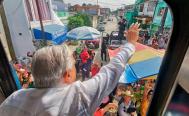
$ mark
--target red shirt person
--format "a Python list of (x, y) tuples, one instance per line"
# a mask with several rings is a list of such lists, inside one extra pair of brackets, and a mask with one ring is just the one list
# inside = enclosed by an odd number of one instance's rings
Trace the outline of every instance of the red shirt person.
[(90, 57), (90, 55), (88, 53), (87, 47), (86, 49), (85, 47), (80, 55), (82, 63), (82, 81), (86, 80), (85, 79), (85, 78), (89, 78), (89, 72), (90, 70), (88, 64), (88, 60)]
[(91, 75), (92, 77), (96, 75), (100, 70), (100, 66), (99, 68), (98, 64), (93, 64), (91, 67)]
[(87, 61), (89, 58), (90, 57), (88, 53), (88, 50), (85, 48), (80, 55), (82, 62), (83, 63), (87, 63)]

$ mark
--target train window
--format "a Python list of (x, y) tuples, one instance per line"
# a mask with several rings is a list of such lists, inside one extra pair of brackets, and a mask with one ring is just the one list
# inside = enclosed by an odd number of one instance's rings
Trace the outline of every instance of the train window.
[[(32, 72), (32, 58), (36, 55), (36, 51), (47, 46), (67, 45), (74, 59), (72, 62), (76, 69), (76, 80), (86, 83), (98, 76), (98, 72), (103, 70), (103, 65), (106, 69), (107, 64), (123, 49), (125, 44), (129, 46), (128, 42), (130, 42), (125, 35), (125, 31), (128, 31), (133, 24), (140, 23), (139, 39), (138, 40), (135, 47), (135, 52), (129, 60), (125, 67), (125, 69), (119, 75), (120, 79), (118, 83), (107, 96), (103, 96), (99, 105), (95, 110), (94, 115), (96, 116), (102, 113), (103, 115), (110, 114), (121, 115), (136, 114), (145, 116), (154, 93), (155, 85), (157, 81), (160, 67), (167, 49), (172, 32), (173, 26), (173, 18), (169, 6), (162, 0), (120, 0), (120, 2), (112, 0), (96, 0), (98, 1), (89, 0), (23, 0), (14, 1), (10, 0), (5, 0), (1, 6), (3, 10), (0, 12), (1, 18), (0, 23), (1, 33), (0, 37), (8, 58), (12, 76), (18, 89), (45, 88), (50, 82), (46, 83), (45, 87), (40, 83), (45, 83), (40, 80), (38, 84), (34, 83), (36, 81)], [(53, 59), (47, 59), (47, 66), (39, 69), (38, 73), (45, 73), (49, 74), (52, 72), (42, 72), (46, 70), (46, 68), (53, 67), (50, 71), (57, 72), (57, 68), (54, 64), (50, 65)], [(67, 79), (63, 80), (72, 84), (72, 80)], [(46, 61), (42, 61), (37, 64), (42, 64)], [(67, 49), (63, 55), (68, 54)], [(47, 81), (45, 76), (43, 81)], [(54, 51), (51, 49), (47, 52)], [(50, 57), (49, 53), (46, 57)]]
[(189, 87), (187, 83), (188, 83), (188, 69), (187, 65), (189, 64), (189, 60), (188, 55), (189, 55), (189, 51), (187, 49), (187, 51), (182, 64), (177, 77), (179, 78), (177, 83), (176, 84), (176, 88), (174, 92), (173, 93), (172, 97), (170, 97), (170, 104), (169, 102), (167, 108), (165, 112), (165, 115), (170, 116), (178, 115), (187, 116), (189, 112), (189, 100), (187, 99), (189, 96)]
[(176, 89), (170, 102), (165, 113), (166, 116), (174, 116), (176, 115), (187, 116), (189, 112), (189, 103), (188, 99), (189, 95), (187, 91), (186, 92), (184, 88), (179, 85), (176, 88)]

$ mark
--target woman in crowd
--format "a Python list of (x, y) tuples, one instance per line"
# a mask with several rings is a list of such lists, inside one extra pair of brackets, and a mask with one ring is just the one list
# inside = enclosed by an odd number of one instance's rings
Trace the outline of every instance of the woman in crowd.
[(132, 107), (136, 107), (135, 106), (131, 98), (134, 96), (132, 95), (131, 91), (127, 90), (121, 94), (123, 94), (123, 97), (118, 104), (119, 105), (118, 108), (118, 115), (121, 116), (129, 116), (129, 113), (127, 112), (128, 108)]
[(85, 81), (85, 78), (89, 78), (88, 71), (89, 73), (88, 60), (90, 57), (88, 53), (88, 50), (86, 46), (85, 46), (83, 50), (80, 55), (81, 60), (82, 64), (82, 70), (81, 68), (82, 72), (82, 81)]
[(152, 94), (153, 96), (153, 92), (154, 84), (156, 83), (152, 82), (154, 81), (148, 80), (145, 85), (145, 87), (142, 100), (140, 114), (141, 112), (141, 116), (146, 116), (149, 104), (151, 100)]

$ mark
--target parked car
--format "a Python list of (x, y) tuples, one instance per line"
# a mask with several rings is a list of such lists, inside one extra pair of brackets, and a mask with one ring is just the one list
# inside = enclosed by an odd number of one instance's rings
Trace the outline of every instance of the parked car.
[(115, 49), (120, 47), (121, 45), (119, 40), (112, 40), (110, 44), (109, 46), (108, 44), (108, 49), (114, 50)]
[(105, 31), (105, 26), (103, 22), (100, 22), (97, 26), (97, 30), (101, 32)]
[[(118, 40), (119, 39), (118, 34), (119, 36), (119, 31), (112, 31), (110, 35), (110, 43), (112, 39), (113, 40)], [(122, 39), (123, 40), (125, 40), (124, 36)]]
[(112, 31), (110, 35), (110, 43), (111, 41), (112, 40), (118, 40), (118, 33), (120, 32), (116, 31)]
[(99, 22), (98, 26), (99, 25), (104, 25), (104, 23), (103, 22)]
[(87, 47), (91, 49), (95, 49), (99, 48), (100, 38), (96, 38), (98, 39), (90, 40), (86, 40), (85, 43)]

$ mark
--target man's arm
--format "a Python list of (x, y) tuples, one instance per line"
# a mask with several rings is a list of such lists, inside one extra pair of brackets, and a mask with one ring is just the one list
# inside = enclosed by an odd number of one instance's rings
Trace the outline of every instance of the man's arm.
[(89, 100), (87, 106), (93, 111), (96, 109), (104, 97), (109, 95), (111, 92), (116, 86), (119, 80), (119, 79), (125, 68), (125, 66), (128, 60), (134, 52), (135, 50), (135, 46), (130, 43), (126, 43), (128, 44), (125, 44), (120, 53), (116, 54), (118, 55), (112, 59), (109, 64), (101, 68), (101, 69), (97, 75), (91, 79), (82, 83), (80, 88), (86, 96), (85, 98)]
[[(129, 40), (129, 43), (127, 43), (123, 46), (121, 51), (111, 60), (109, 64), (101, 68), (101, 69), (97, 75), (91, 79), (80, 84), (80, 91), (83, 95), (82, 96), (86, 106), (90, 111), (88, 112), (94, 112), (96, 109), (100, 104), (100, 103), (104, 97), (109, 95), (111, 92), (116, 86), (119, 80), (121, 75), (125, 69), (125, 66), (127, 62), (134, 52), (135, 50), (135, 43), (138, 38), (138, 32), (137, 35), (136, 36), (134, 35), (129, 35), (134, 33), (127, 31), (129, 36), (128, 42)], [(138, 26), (135, 31), (134, 34), (138, 31)], [(130, 39), (132, 36), (133, 40)], [(132, 27), (131, 29), (133, 29)]]

